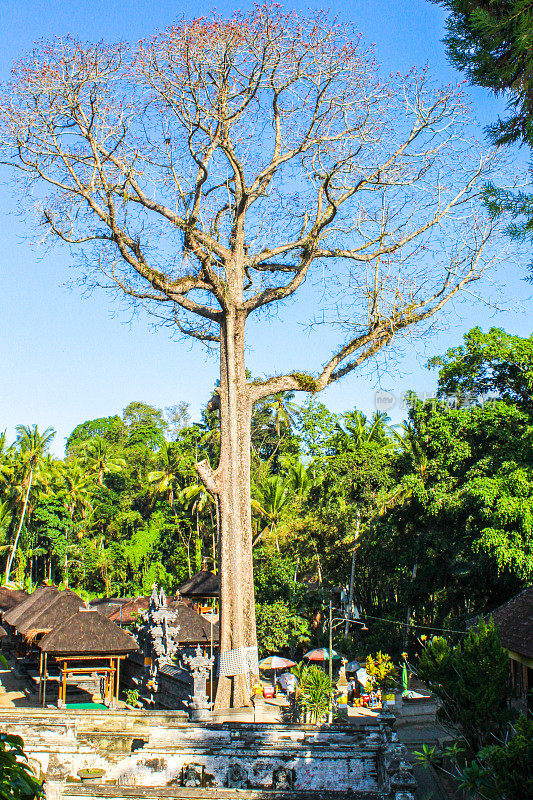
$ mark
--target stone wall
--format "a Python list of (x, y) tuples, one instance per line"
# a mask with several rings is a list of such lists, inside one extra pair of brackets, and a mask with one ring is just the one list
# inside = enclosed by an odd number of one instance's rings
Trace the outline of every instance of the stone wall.
[[(328, 794), (335, 797), (388, 798), (411, 800), (412, 795), (401, 793), (413, 788), (412, 779), (405, 767), (406, 754), (389, 724), (350, 727), (230, 723), (220, 724), (188, 724), (182, 714), (158, 712), (97, 712), (19, 709), (0, 711), (0, 728), (22, 736), (31, 764), (45, 778), (49, 800), (71, 797), (194, 797), (232, 797), (238, 789), (240, 798), (289, 793), (291, 798)], [(78, 772), (84, 769), (104, 771), (103, 785), (88, 787), (79, 783)]]
[(177, 666), (171, 665), (165, 665), (158, 672), (155, 690), (151, 692), (147, 690), (145, 677), (140, 680), (139, 676), (143, 676), (146, 670), (142, 654), (134, 653), (125, 660), (121, 668), (121, 690), (135, 689), (139, 691), (140, 699), (147, 707), (186, 711), (194, 690), (191, 676), (189, 672)]
[(403, 698), (399, 692), (395, 700), (395, 705), (391, 708), (397, 719), (397, 726), (399, 729), (402, 725), (411, 724), (430, 725), (435, 724), (438, 707), (438, 702), (436, 697), (432, 695), (428, 697), (416, 698)]

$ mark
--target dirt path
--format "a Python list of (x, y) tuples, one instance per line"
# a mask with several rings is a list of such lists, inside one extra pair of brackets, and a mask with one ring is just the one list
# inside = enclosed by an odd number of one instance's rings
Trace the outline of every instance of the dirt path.
[(35, 703), (28, 699), (28, 691), (25, 680), (11, 669), (6, 669), (0, 666), (0, 708), (34, 707)]

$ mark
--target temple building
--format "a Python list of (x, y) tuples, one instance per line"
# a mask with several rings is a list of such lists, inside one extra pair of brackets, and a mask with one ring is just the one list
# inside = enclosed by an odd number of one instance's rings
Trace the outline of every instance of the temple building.
[(509, 652), (511, 679), (517, 705), (525, 712), (533, 713), (533, 587), (530, 586), (492, 612), (492, 617), (497, 628), (501, 645)]
[(41, 704), (46, 706), (46, 690), (48, 677), (49, 659), (53, 661), (57, 667), (59, 688), (58, 707), (65, 707), (67, 703), (67, 688), (70, 681), (78, 688), (83, 679), (99, 683), (101, 702), (106, 706), (114, 706), (118, 700), (120, 677), (120, 664), (129, 654), (138, 650), (137, 644), (131, 636), (92, 608), (79, 608), (76, 612), (65, 619), (39, 641), (38, 647), (42, 654), (40, 673), (41, 677)]
[(206, 614), (216, 613), (218, 601), (220, 597), (220, 580), (219, 576), (208, 570), (205, 560), (203, 566), (200, 571), (183, 582), (178, 588), (179, 596), (191, 604), (195, 611), (201, 614)]
[[(165, 593), (154, 585), (147, 609), (139, 611), (138, 618), (131, 630), (139, 645), (140, 652), (132, 654), (125, 664), (124, 673), (130, 686), (138, 691), (140, 699), (146, 706), (178, 709), (186, 707), (192, 693), (191, 675), (187, 659), (195, 654), (197, 647), (209, 658), (218, 651), (219, 628), (217, 623), (203, 617), (181, 600), (174, 600), (166, 597)], [(208, 684), (209, 692), (213, 692), (211, 675)]]

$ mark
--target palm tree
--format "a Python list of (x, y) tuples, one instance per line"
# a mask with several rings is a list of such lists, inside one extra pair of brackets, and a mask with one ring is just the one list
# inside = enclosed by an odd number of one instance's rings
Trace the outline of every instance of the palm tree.
[(300, 407), (296, 404), (291, 402), (294, 397), (294, 393), (290, 392), (280, 392), (273, 395), (263, 406), (272, 412), (274, 424), (278, 440), (281, 438), (281, 431), (283, 427), (287, 432), (297, 424)]
[(19, 457), (20, 477), (19, 483), (21, 496), (24, 495), (18, 526), (10, 554), (7, 561), (5, 573), (5, 584), (9, 582), (11, 570), (24, 520), (34, 477), (34, 473), (55, 435), (55, 430), (49, 426), (42, 434), (38, 431), (37, 425), (29, 426), (20, 425), (16, 427), (17, 437), (15, 444), (15, 448), (18, 452)]
[(104, 478), (106, 474), (119, 472), (125, 468), (126, 464), (125, 460), (114, 452), (108, 441), (100, 436), (95, 436), (83, 444), (80, 450), (80, 455), (84, 464), (88, 466), (97, 476), (97, 482), (99, 486), (103, 486)]
[(287, 475), (287, 486), (297, 494), (300, 500), (305, 496), (312, 486), (314, 481), (310, 471), (298, 458), (296, 460), (286, 457), (281, 460), (282, 466)]
[[(253, 447), (260, 455), (268, 442), (267, 448), (271, 451), (268, 455), (268, 460), (272, 462), (280, 448), (283, 440), (287, 437), (293, 427), (297, 424), (300, 413), (300, 407), (291, 402), (294, 396), (293, 392), (280, 392), (256, 405), (252, 418), (252, 433)], [(275, 439), (272, 443), (273, 435), (275, 433)]]
[(175, 496), (180, 490), (180, 482), (183, 476), (183, 466), (178, 452), (174, 443), (165, 442), (156, 455), (156, 465), (158, 468), (148, 474), (148, 481), (151, 485), (154, 499), (160, 495), (166, 495), (169, 505), (173, 507)]
[[(344, 425), (338, 424), (337, 427), (342, 436), (349, 440), (350, 446), (356, 450), (371, 447), (377, 452), (390, 451), (395, 447), (390, 435), (391, 430), (387, 425), (389, 418), (384, 412), (375, 411), (369, 423), (368, 417), (356, 410), (345, 415), (341, 419)], [(348, 600), (348, 613), (351, 617), (353, 611), (353, 600), (355, 583), (356, 556), (359, 545), (359, 538), (361, 531), (361, 511), (358, 507), (354, 531), (354, 540), (351, 561), (351, 567)], [(344, 636), (347, 640), (349, 633), (349, 618), (345, 624)], [(381, 514), (381, 506), (376, 510)]]
[[(428, 458), (421, 441), (420, 431), (416, 419), (402, 424), (400, 434), (391, 428), (391, 433), (395, 444), (411, 461), (413, 475), (404, 476), (393, 490), (383, 498), (380, 512), (383, 513), (389, 508), (408, 504), (419, 487), (425, 485), (428, 477)], [(404, 648), (407, 647), (409, 628), (411, 620), (411, 608), (408, 604), (406, 615), (406, 626), (404, 630)], [(415, 553), (413, 566), (410, 577), (410, 586), (414, 583), (418, 570), (418, 558)]]
[(87, 517), (87, 512), (91, 510), (91, 503), (94, 487), (93, 476), (87, 473), (81, 463), (76, 460), (68, 460), (64, 462), (56, 462), (55, 466), (58, 483), (58, 494), (63, 498), (70, 518), (72, 522), (76, 519)]
[[(400, 505), (404, 505), (410, 500), (414, 493), (416, 484), (424, 484), (427, 478), (428, 458), (420, 440), (420, 433), (413, 421), (401, 424), (399, 432), (393, 428), (389, 428), (392, 444), (404, 454), (411, 461), (411, 474), (398, 482), (394, 489), (382, 498), (381, 503), (380, 513), (384, 513), (388, 509)], [(412, 478), (412, 472), (416, 476), (414, 482)]]
[(373, 415), (370, 421), (362, 412), (355, 410), (342, 416), (337, 424), (337, 428), (340, 434), (348, 438), (353, 446), (359, 448), (367, 444), (378, 444), (384, 447), (393, 447), (389, 437), (390, 429), (386, 426), (390, 418), (383, 412), (376, 411)]
[[(57, 495), (62, 498), (70, 518), (70, 530), (77, 533), (77, 538), (80, 539), (89, 526), (89, 514), (92, 510), (92, 500), (94, 492), (93, 476), (86, 472), (80, 461), (70, 459), (63, 462), (58, 462), (54, 465), (57, 484)], [(74, 547), (73, 542), (69, 545), (67, 540), (65, 551), (64, 577), (68, 586), (68, 551)]]
[[(182, 505), (194, 515), (196, 519), (196, 535), (200, 540), (200, 532), (199, 517), (209, 510), (211, 519), (213, 535), (212, 536), (212, 556), (214, 565), (218, 563), (217, 552), (216, 527), (213, 523), (212, 511), (216, 506), (215, 498), (206, 488), (203, 484), (196, 483), (185, 488), (180, 492), (179, 499)], [(189, 558), (189, 573), (190, 571), (190, 560)], [(189, 547), (187, 549), (189, 555)]]
[(289, 486), (279, 475), (269, 477), (255, 489), (257, 497), (252, 499), (252, 508), (262, 517), (268, 520), (267, 526), (254, 538), (253, 545), (257, 544), (263, 537), (267, 531), (275, 536), (276, 547), (279, 552), (279, 545), (277, 537), (277, 525), (284, 509), (290, 500)]

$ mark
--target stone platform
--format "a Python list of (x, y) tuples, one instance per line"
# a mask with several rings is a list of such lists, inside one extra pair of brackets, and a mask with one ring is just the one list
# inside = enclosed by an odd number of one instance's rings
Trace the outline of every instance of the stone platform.
[[(189, 723), (183, 713), (175, 712), (6, 709), (0, 711), (0, 729), (22, 736), (33, 769), (44, 778), (48, 800), (95, 798), (173, 798), (177, 800), (213, 798), (221, 800), (271, 798), (275, 800), (304, 800), (354, 798), (362, 800), (412, 800), (413, 780), (407, 764), (407, 755), (386, 717), (372, 724), (353, 727), (345, 725), (328, 726), (234, 723)], [(84, 769), (103, 771), (102, 783), (80, 783), (78, 773)]]

